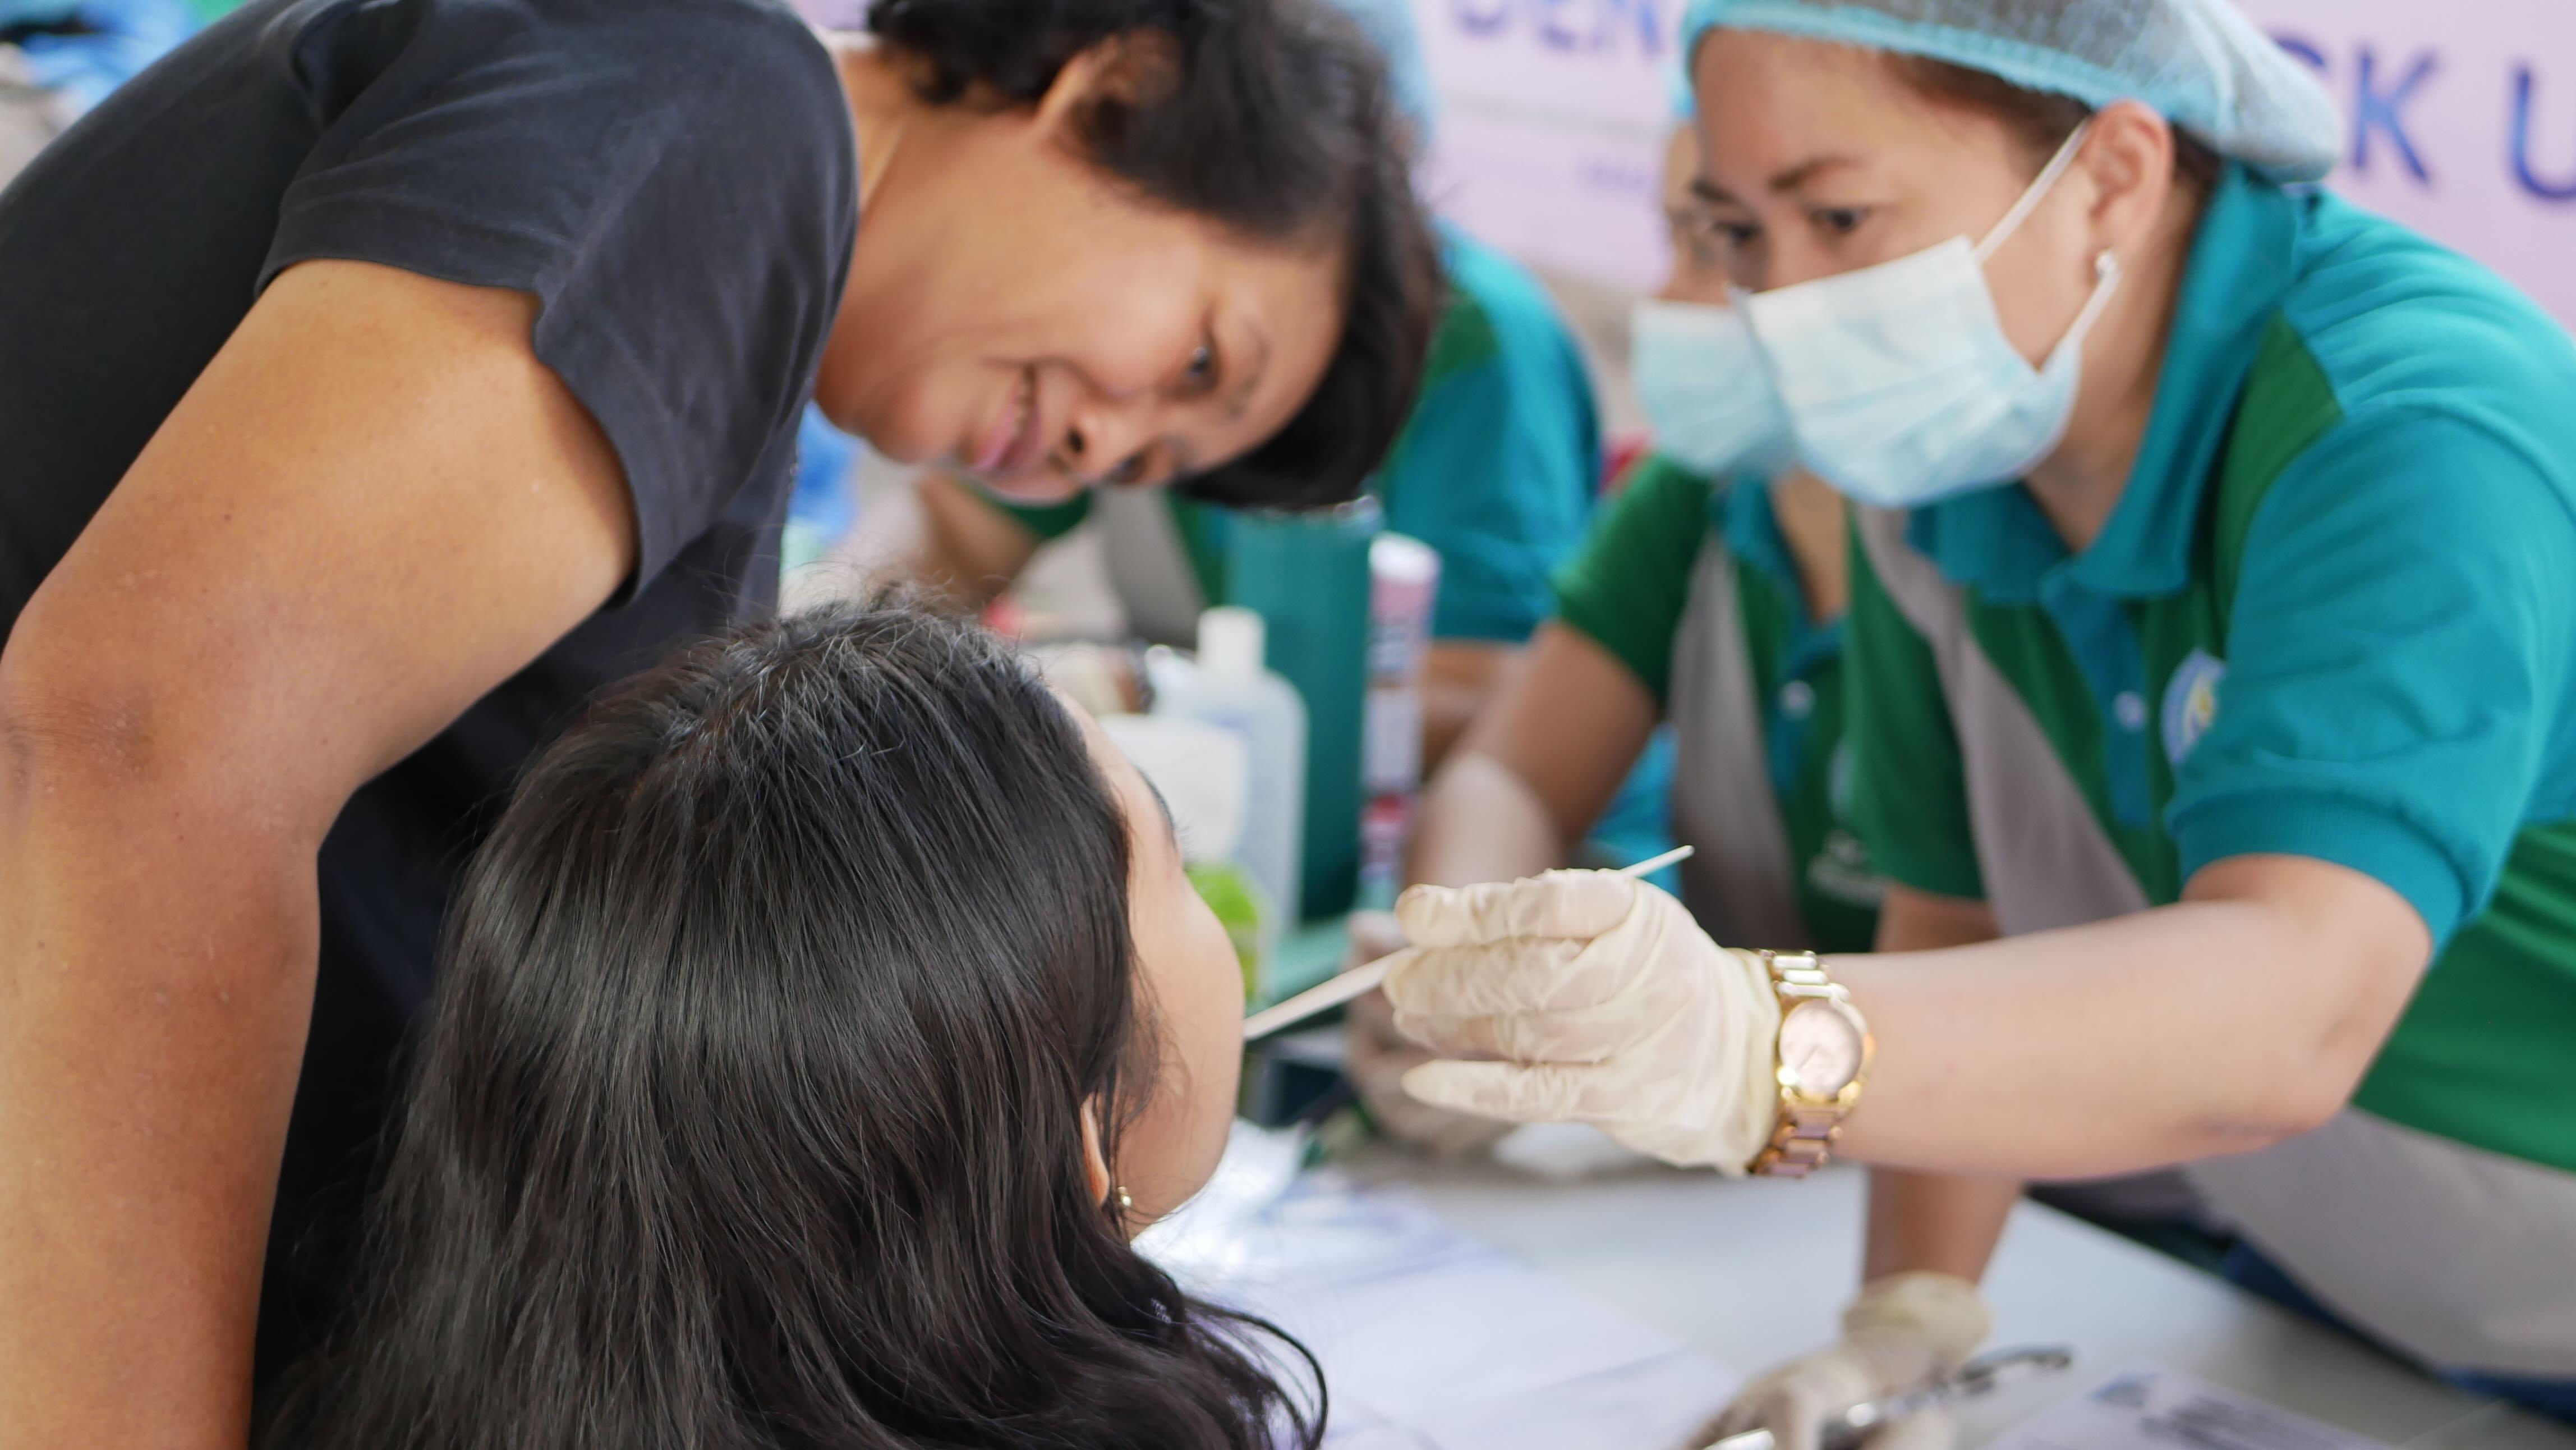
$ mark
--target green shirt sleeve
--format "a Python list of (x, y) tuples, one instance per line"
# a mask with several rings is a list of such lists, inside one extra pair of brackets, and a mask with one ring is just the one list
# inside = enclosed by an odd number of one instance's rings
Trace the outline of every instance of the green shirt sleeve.
[(1014, 503), (1000, 498), (961, 475), (971, 492), (989, 506), (1016, 521), (1042, 541), (1053, 541), (1071, 532), (1087, 518), (1092, 502), (1090, 491), (1085, 490), (1059, 503), (1041, 505)]
[(1582, 550), (1556, 572), (1554, 583), (1559, 618), (1622, 662), (1663, 706), (1668, 693), (1673, 653), (1699, 552), (1714, 535), (1709, 507), (1713, 488), (1708, 480), (1665, 458), (1651, 457), (1637, 467), (1624, 490), (1601, 514)]
[(2526, 821), (2564, 819), (2575, 782), (2563, 725), (2576, 684), (2576, 617), (2567, 582), (2576, 576), (2576, 525), (2568, 499), (2528, 452), (2484, 425), (2427, 412), (2409, 402), (2349, 420), (2285, 471), (2260, 506), (2247, 539), (2214, 717), (2178, 767), (2169, 818), (2185, 879), (2211, 862), (2242, 854), (2298, 854), (2339, 864), (2375, 878), (2410, 901), (2440, 947), (2462, 921), (2486, 909)]
[(1576, 344), (1541, 284), (1517, 263), (1452, 231), (1446, 256), (1452, 295), (1435, 340), (1415, 409), (1379, 473), (1377, 487), (1390, 528), (1421, 540), (1440, 553), (1442, 565), (1433, 634), (1438, 639), (1522, 643), (1551, 610), (1549, 573), (1581, 546), (1599, 489), (1601, 460), (1592, 384)]
[(1881, 585), (1856, 534), (1851, 544), (1849, 621), (1844, 668), (1847, 691), (1845, 726), (1853, 773), (1850, 821), (1881, 876), (1918, 891), (1976, 901), (1985, 896), (1968, 804), (1963, 760), (1932, 651)]

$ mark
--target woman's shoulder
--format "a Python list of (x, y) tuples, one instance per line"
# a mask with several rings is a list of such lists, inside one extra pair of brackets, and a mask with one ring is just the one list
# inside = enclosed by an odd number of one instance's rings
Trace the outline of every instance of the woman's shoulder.
[(2283, 301), (2281, 319), (2343, 413), (2351, 417), (2399, 407), (2424, 414), (2500, 415), (2543, 426), (2538, 435), (2576, 468), (2576, 347), (2565, 328), (2534, 300), (2487, 267), (2400, 224), (2368, 213), (2327, 193), (2301, 199), (2303, 213), (2293, 281)]
[[(1632, 464), (1613, 485), (1612, 506), (1633, 513), (1655, 516), (1664, 523), (1678, 526), (1695, 520), (1703, 525), (1713, 521), (1712, 508), (1732, 492), (1732, 481), (1720, 482), (1663, 453), (1650, 451)], [(1759, 490), (1764, 485), (1753, 479), (1745, 487)]]
[(1523, 264), (1451, 223), (1440, 226), (1443, 263), (1451, 293), (1434, 346), (1434, 374), (1453, 373), (1471, 365), (1499, 361), (1526, 369), (1539, 365), (1554, 369), (1580, 354), (1569, 327), (1544, 283)]
[(498, 76), (539, 102), (577, 97), (595, 114), (624, 113), (640, 121), (678, 115), (727, 139), (792, 126), (849, 129), (836, 66), (821, 37), (781, 0), (397, 0), (390, 8), (372, 0), (293, 0), (282, 16), (302, 48), (368, 28), (347, 23), (370, 12), (398, 11), (402, 54), (395, 62), (416, 81), (442, 90), (477, 76)]

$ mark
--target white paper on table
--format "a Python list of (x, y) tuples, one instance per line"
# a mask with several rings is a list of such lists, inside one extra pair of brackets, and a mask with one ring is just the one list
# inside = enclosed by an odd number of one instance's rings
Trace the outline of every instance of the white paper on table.
[(1682, 1349), (1645, 1362), (1597, 1373), (1515, 1397), (1445, 1409), (1425, 1417), (1422, 1427), (1437, 1450), (1480, 1450), (1508, 1446), (1550, 1447), (1554, 1450), (1670, 1450), (1699, 1444), (1695, 1435), (1731, 1398), (1738, 1380), (1703, 1357)]
[(1994, 1442), (1991, 1450), (2389, 1450), (2383, 1444), (2289, 1412), (2175, 1371), (2152, 1368), (2126, 1370), (2079, 1398), (2063, 1404)]
[(1310, 1172), (1279, 1191), (1282, 1158), (1276, 1137), (1240, 1129), (1208, 1195), (1138, 1244), (1197, 1294), (1270, 1319), (1305, 1345), (1323, 1368), (1331, 1403), (1330, 1450), (1668, 1450), (1727, 1402), (1736, 1376), (1653, 1330), (1629, 1321), (1446, 1224), (1408, 1193), (1358, 1186), (1334, 1172)]

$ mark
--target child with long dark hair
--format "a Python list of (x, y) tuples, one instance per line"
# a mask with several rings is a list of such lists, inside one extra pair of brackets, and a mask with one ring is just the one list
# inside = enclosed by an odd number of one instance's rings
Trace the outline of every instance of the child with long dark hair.
[(1315, 1443), (1319, 1415), (1275, 1383), (1255, 1324), (1194, 1303), (1128, 1246), (1131, 1233), (1197, 1190), (1221, 1152), (1238, 1073), (1240, 980), (1224, 933), (1187, 884), (1166, 815), (1134, 767), (1003, 647), (979, 631), (896, 605), (808, 614), (703, 645), (620, 688), (535, 762), (469, 868), (449, 929), (435, 1002), (365, 1234), (358, 1307), (288, 1378), (265, 1431), (276, 1450), (783, 1450), (787, 1447), (1248, 1447)]

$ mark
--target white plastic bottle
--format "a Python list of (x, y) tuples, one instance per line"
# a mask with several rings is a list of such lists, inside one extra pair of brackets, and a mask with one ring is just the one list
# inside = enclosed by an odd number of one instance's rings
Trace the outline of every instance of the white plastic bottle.
[(1305, 705), (1293, 685), (1263, 665), (1266, 640), (1263, 617), (1248, 608), (1221, 606), (1208, 609), (1199, 618), (1196, 669), (1172, 673), (1167, 687), (1160, 678), (1153, 713), (1185, 716), (1234, 730), (1242, 736), (1249, 750), (1249, 786), (1237, 859), (1269, 901), (1279, 929), (1292, 929), (1298, 924), (1307, 721)]

